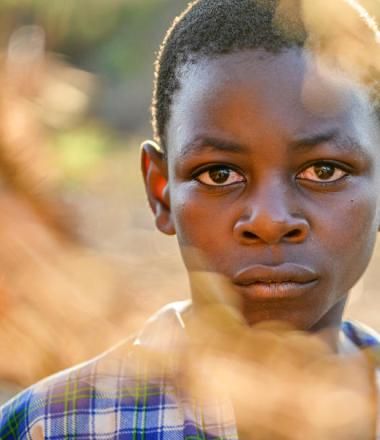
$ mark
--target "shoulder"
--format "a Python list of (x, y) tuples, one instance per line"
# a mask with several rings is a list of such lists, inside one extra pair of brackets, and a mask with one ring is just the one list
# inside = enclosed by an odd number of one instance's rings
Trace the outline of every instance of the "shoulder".
[[(27, 427), (29, 424), (28, 420), (29, 416), (30, 403), (33, 397), (34, 393), (32, 389), (28, 389), (15, 398), (13, 399), (0, 410), (0, 438), (5, 440), (27, 438), (26, 435)], [(36, 418), (38, 421), (38, 416)]]
[(357, 321), (344, 321), (341, 328), (344, 335), (355, 345), (360, 348), (380, 347), (380, 335), (374, 330), (364, 324)]
[[(101, 406), (105, 409), (115, 404), (110, 394), (113, 387), (109, 386), (108, 395), (102, 388), (102, 381), (106, 372), (102, 371), (107, 358), (100, 357), (83, 364), (50, 377), (36, 384), (18, 395), (0, 409), (0, 436), (1, 440), (41, 438), (57, 438), (71, 430), (74, 424), (83, 425), (83, 414), (89, 414)], [(107, 380), (112, 381), (113, 368), (108, 371)], [(42, 429), (43, 437), (32, 435)]]
[[(140, 356), (134, 356), (141, 346), (157, 346), (162, 349), (164, 345), (172, 343), (170, 335), (175, 334), (178, 326), (175, 318), (181, 309), (180, 304), (167, 307), (150, 319), (139, 334), (126, 340), (107, 352), (87, 362), (49, 377), (27, 389), (0, 408), (0, 440), (41, 439), (51, 439), (58, 440), (68, 438), (74, 434), (80, 438), (113, 438), (118, 435), (127, 435), (139, 430), (144, 423), (150, 424), (152, 430), (162, 428), (160, 419), (165, 408), (165, 414), (177, 412), (172, 397), (175, 392), (171, 385), (163, 380), (147, 380), (147, 374), (141, 362)], [(161, 341), (157, 337), (161, 333)], [(167, 342), (162, 344), (162, 338)]]
[(151, 411), (151, 423), (154, 417), (158, 420), (159, 404), (163, 387), (161, 383), (149, 381), (143, 369), (133, 360), (119, 357), (121, 347), (113, 352), (82, 365), (46, 379), (26, 390), (12, 400), (0, 410), (0, 440), (41, 439), (61, 440), (74, 436), (80, 438), (99, 438), (111, 439), (115, 436), (131, 434), (142, 425), (140, 418), (149, 407), (150, 411), (156, 403), (157, 414)]

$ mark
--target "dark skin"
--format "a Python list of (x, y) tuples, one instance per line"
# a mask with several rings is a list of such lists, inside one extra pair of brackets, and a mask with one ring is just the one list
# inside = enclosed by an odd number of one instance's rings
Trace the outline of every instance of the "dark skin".
[[(174, 97), (167, 132), (167, 156), (155, 149), (151, 142), (145, 143), (142, 150), (143, 169), (147, 191), (158, 229), (167, 234), (176, 234), (187, 270), (206, 270), (224, 275), (233, 285), (243, 305), (243, 314), (249, 326), (267, 320), (287, 321), (301, 330), (310, 331), (339, 326), (349, 291), (364, 272), (372, 254), (380, 221), (379, 217), (380, 161), (379, 126), (364, 89), (339, 72), (327, 69), (320, 70), (313, 56), (303, 51), (293, 49), (272, 55), (261, 50), (244, 51), (213, 58), (206, 58), (183, 69), (180, 89)], [(207, 263), (199, 268), (193, 258), (188, 258), (188, 249), (199, 250)]]

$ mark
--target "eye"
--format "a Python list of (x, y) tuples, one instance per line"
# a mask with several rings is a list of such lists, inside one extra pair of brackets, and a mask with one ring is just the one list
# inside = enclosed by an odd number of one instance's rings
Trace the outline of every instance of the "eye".
[(350, 174), (344, 170), (336, 164), (328, 162), (318, 162), (307, 168), (298, 174), (297, 177), (298, 179), (316, 182), (324, 182), (328, 183), (337, 181)]
[(214, 165), (203, 171), (198, 173), (195, 177), (198, 181), (206, 185), (213, 186), (226, 186), (246, 181), (245, 179), (241, 174), (229, 167), (225, 165)]

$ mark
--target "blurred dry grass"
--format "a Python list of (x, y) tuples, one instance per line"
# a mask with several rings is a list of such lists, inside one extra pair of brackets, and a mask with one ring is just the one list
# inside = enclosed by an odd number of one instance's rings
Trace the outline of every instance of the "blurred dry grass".
[[(226, 396), (232, 401), (240, 439), (256, 438), (264, 440), (327, 439), (374, 439), (377, 409), (374, 368), (363, 355), (358, 352), (343, 356), (334, 354), (322, 338), (295, 331), (282, 323), (263, 323), (247, 329), (242, 318), (240, 319), (226, 307), (216, 302), (201, 307), (190, 319), (188, 332), (192, 342), (180, 362), (180, 387), (188, 392), (194, 399), (212, 407), (214, 398)], [(213, 434), (212, 423), (209, 429)]]
[[(113, 393), (117, 376), (136, 377), (139, 385), (150, 379), (152, 384), (165, 382), (160, 389), (167, 389), (174, 399), (171, 417), (176, 420), (176, 401), (180, 408), (179, 424), (184, 410), (189, 418), (196, 418), (200, 430), (218, 438), (230, 431), (228, 427), (237, 426), (239, 439), (285, 440), (306, 439), (316, 440), (333, 439), (351, 440), (375, 439), (375, 424), (378, 414), (375, 368), (380, 360), (378, 351), (369, 348), (361, 351), (346, 343), (336, 354), (330, 344), (332, 333), (328, 330), (319, 335), (311, 335), (295, 330), (288, 324), (281, 322), (267, 322), (248, 327), (233, 288), (222, 276), (205, 272), (192, 272), (191, 282), (198, 299), (196, 307), (188, 307), (188, 301), (166, 309), (152, 319), (135, 341), (130, 340), (99, 360), (96, 369), (106, 375), (94, 378), (93, 383), (99, 393)], [(133, 397), (136, 391), (134, 382), (127, 381), (125, 392)]]
[[(64, 240), (46, 225), (23, 199), (14, 194), (4, 194), (0, 199), (0, 205), (4, 214), (1, 218), (1, 247), (0, 251), (1, 287), (0, 351), (5, 354), (0, 360), (0, 377), (9, 382), (25, 386), (51, 373), (89, 358), (136, 330), (148, 316), (165, 303), (185, 296), (187, 289), (177, 253), (172, 245), (161, 241), (151, 227), (148, 211), (145, 217), (140, 213), (148, 209), (141, 195), (140, 205), (128, 200), (127, 192), (122, 199), (112, 189), (125, 184), (125, 178), (117, 182), (112, 179), (112, 186), (101, 178), (102, 191), (87, 189), (86, 193), (71, 201), (71, 210), (77, 209), (81, 227), (85, 230), (83, 241)], [(133, 159), (129, 153), (122, 157), (126, 161)], [(137, 193), (131, 193), (131, 200), (136, 197)]]
[(165, 259), (163, 250), (153, 258), (151, 252), (161, 247), (155, 237), (143, 243), (137, 237), (153, 236), (151, 223), (141, 213), (144, 200), (137, 182), (138, 168), (137, 149), (120, 151), (97, 166), (91, 160), (82, 171), (88, 177), (86, 189), (60, 190), (65, 177), (58, 165), (60, 151), (50, 148), (55, 139), (51, 127), (64, 127), (78, 121), (86, 111), (94, 82), (90, 75), (72, 67), (45, 52), (43, 30), (28, 26), (20, 29), (12, 35), (8, 49), (0, 59), (0, 75), (2, 86), (0, 97), (0, 204), (1, 210), (0, 245), (0, 349), (2, 354), (0, 364), (0, 380), (23, 387), (47, 375), (93, 356), (133, 331), (159, 306), (176, 296), (165, 290), (171, 284), (162, 285), (162, 267), (169, 269), (171, 281), (176, 276), (170, 256)]

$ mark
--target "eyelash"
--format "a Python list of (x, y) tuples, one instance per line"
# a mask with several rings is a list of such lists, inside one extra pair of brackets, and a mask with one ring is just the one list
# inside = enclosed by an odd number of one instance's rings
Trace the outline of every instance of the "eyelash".
[[(347, 166), (341, 163), (337, 163), (333, 161), (321, 160), (309, 164), (297, 173), (296, 179), (300, 181), (307, 182), (313, 184), (317, 184), (321, 186), (326, 186), (335, 184), (350, 175), (350, 171)], [(192, 178), (196, 180), (203, 185), (215, 189), (221, 189), (245, 182), (246, 179), (241, 171), (230, 165), (226, 164), (215, 164), (200, 168), (193, 174)], [(203, 174), (208, 173), (214, 170), (217, 171), (226, 170), (230, 173), (233, 172), (241, 176), (242, 179), (228, 184), (211, 184), (203, 182), (198, 178)], [(321, 180), (298, 177), (301, 174), (306, 172), (307, 170), (319, 167), (325, 167), (331, 167), (334, 171), (333, 176), (337, 171), (341, 171), (343, 175), (337, 179), (331, 180)]]
[[(241, 183), (246, 181), (246, 180), (242, 172), (238, 170), (230, 165), (224, 164), (215, 164), (213, 165), (205, 166), (195, 172), (191, 177), (196, 180), (203, 185), (215, 189), (225, 188), (236, 184), (237, 183)], [(233, 172), (242, 177), (241, 181), (227, 184), (210, 184), (202, 182), (199, 178), (202, 174), (211, 173), (213, 170), (217, 171), (224, 170), (228, 170), (230, 173)]]
[[(310, 182), (322, 186), (326, 186), (336, 184), (340, 182), (340, 181), (344, 179), (352, 173), (348, 166), (341, 163), (337, 163), (333, 161), (322, 160), (314, 162), (304, 167), (296, 176), (297, 180), (306, 182)], [(343, 175), (333, 180), (316, 180), (299, 177), (300, 174), (304, 173), (308, 170), (313, 168), (322, 167), (326, 167), (326, 166), (334, 169), (333, 175), (338, 171), (342, 171)]]

